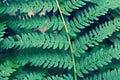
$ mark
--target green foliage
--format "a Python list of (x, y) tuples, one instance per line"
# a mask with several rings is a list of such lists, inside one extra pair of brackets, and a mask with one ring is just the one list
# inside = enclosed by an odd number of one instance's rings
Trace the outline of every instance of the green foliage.
[[(35, 13), (41, 11), (42, 9), (42, 12), (46, 12), (47, 10), (49, 12), (53, 10), (53, 12), (56, 12), (58, 9), (55, 1), (53, 0), (48, 0), (50, 1), (46, 0), (33, 0), (35, 1), (31, 0), (30, 1), (24, 0), (19, 0), (5, 1), (4, 0), (0, 2), (0, 7), (1, 5), (0, 10), (1, 10), (0, 13), (12, 13), (18, 11), (19, 9), (21, 13), (26, 13), (30, 11), (31, 10), (33, 10)], [(79, 9), (81, 7), (85, 5), (85, 2), (81, 1), (82, 0), (78, 1), (74, 0), (70, 1), (68, 0), (64, 1), (60, 0), (61, 5), (60, 3), (61, 7), (62, 6), (61, 10), (62, 9), (63, 14), (68, 15), (70, 15), (69, 11), (70, 12), (71, 12), (75, 9)]]
[[(68, 44), (66, 36), (59, 35), (49, 34), (50, 35), (44, 34), (30, 33), (26, 34), (22, 34), (20, 35), (22, 36), (18, 35), (11, 37), (11, 36), (7, 38), (6, 37), (2, 43), (4, 45), (1, 45), (1, 48), (6, 49), (13, 48), (13, 47), (21, 49), (27, 48), (31, 48), (34, 47), (38, 48), (42, 47), (43, 49), (48, 48), (48, 49), (51, 48), (56, 49), (57, 48), (62, 49), (63, 47), (66, 51), (69, 47), (69, 44)], [(11, 44), (8, 44), (9, 43)]]
[(0, 80), (119, 80), (120, 64), (120, 24), (120, 0), (0, 0)]
[(4, 39), (2, 38), (5, 32), (4, 33), (5, 28), (6, 30), (4, 22), (1, 22), (0, 25), (0, 41), (2, 41)]
[(115, 46), (115, 48), (111, 48), (106, 50), (107, 49), (101, 49), (95, 53), (92, 54), (86, 57), (81, 59), (78, 64), (77, 67), (78, 65), (78, 70), (77, 71), (79, 72), (77, 72), (80, 77), (83, 77), (82, 73), (87, 74), (90, 72), (88, 71), (94, 71), (98, 69), (100, 67), (102, 67), (109, 64), (110, 62), (111, 64), (111, 60), (114, 58), (115, 59), (120, 59), (120, 52), (119, 54), (120, 50), (120, 47), (119, 46)]
[(96, 75), (94, 75), (88, 78), (82, 79), (85, 80), (104, 80), (102, 79), (107, 80), (119, 80), (120, 78), (120, 68), (117, 68), (113, 70), (108, 70), (104, 72), (100, 73)]
[(21, 69), (21, 70), (17, 72), (17, 76), (14, 76), (16, 77), (12, 80), (19, 80), (17, 79), (22, 80), (43, 80), (43, 76), (46, 76), (44, 74), (45, 72), (41, 70), (39, 71), (36, 70), (30, 71), (32, 69), (26, 69), (28, 70), (24, 69)]
[[(12, 18), (8, 19), (7, 24), (10, 28), (14, 28), (15, 25), (17, 29), (18, 28), (22, 29), (20, 28), (25, 29), (30, 29), (45, 28), (46, 26), (47, 30), (48, 30), (52, 28), (54, 30), (60, 30), (64, 27), (63, 26), (60, 16), (58, 17), (54, 15), (49, 17), (50, 16), (42, 17), (41, 17), (37, 15), (31, 18), (29, 18), (29, 16), (20, 15), (22, 16), (18, 17), (20, 16), (16, 17), (10, 17)], [(28, 24), (30, 23), (34, 24), (32, 25)]]
[(86, 49), (87, 51), (88, 47), (94, 47), (94, 46), (99, 44), (99, 42), (101, 42), (105, 39), (112, 35), (112, 33), (113, 33), (119, 30), (120, 28), (120, 26), (118, 26), (120, 22), (119, 18), (117, 18), (111, 21), (107, 22), (106, 22), (100, 25), (98, 26), (100, 27), (95, 27), (95, 29), (90, 30), (88, 34), (83, 35), (78, 38), (80, 39), (76, 39), (73, 43), (73, 45), (75, 49), (73, 49), (77, 52), (75, 53), (78, 57), (80, 55), (78, 54), (84, 53)]
[(97, 17), (104, 15), (108, 12), (109, 9), (114, 9), (118, 7), (120, 3), (119, 4), (118, 0), (108, 0), (110, 1), (107, 0), (103, 1), (105, 0), (100, 0), (100, 2), (95, 0), (92, 1), (98, 4), (97, 6), (95, 5), (89, 7), (83, 10), (78, 16), (73, 18), (74, 19), (70, 21), (70, 25), (67, 26), (70, 27), (68, 26), (72, 27), (70, 29), (70, 35), (75, 36), (75, 32), (79, 32), (82, 31), (77, 29), (83, 29), (88, 26), (90, 26), (91, 23), (94, 23), (94, 20), (98, 20), (99, 18)]

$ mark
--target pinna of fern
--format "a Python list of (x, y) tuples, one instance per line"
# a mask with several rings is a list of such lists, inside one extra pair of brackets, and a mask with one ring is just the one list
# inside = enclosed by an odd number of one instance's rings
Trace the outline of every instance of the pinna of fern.
[[(112, 78), (108, 78), (111, 74), (119, 75), (119, 68), (116, 64), (116, 68), (112, 71), (108, 67), (104, 70), (100, 70), (107, 66), (114, 63), (113, 59), (119, 61), (120, 55), (119, 37), (120, 21), (120, 17), (115, 15), (119, 15), (119, 10), (120, 0), (75, 0), (26, 0), (1, 0), (0, 3), (0, 61), (0, 79), (3, 80), (96, 80), (94, 79), (103, 80), (101, 79), (109, 80), (107, 79), (119, 80), (119, 77)], [(101, 18), (105, 17), (108, 16), (109, 18), (102, 21)], [(117, 14), (110, 13), (117, 10)], [(101, 47), (100, 44), (103, 44), (107, 47)], [(112, 39), (113, 38), (117, 39), (117, 41)], [(111, 47), (108, 47), (108, 42)], [(46, 29), (43, 32), (42, 29)], [(54, 32), (57, 31), (57, 33)], [(96, 47), (99, 46), (99, 48)], [(91, 50), (94, 49), (94, 51)]]
[(88, 49), (88, 47), (95, 47), (93, 46), (97, 45), (105, 39), (112, 35), (112, 34), (120, 29), (119, 20), (120, 22), (119, 18), (117, 18), (111, 21), (107, 22), (106, 22), (103, 24), (99, 25), (99, 27), (95, 27), (95, 29), (89, 31), (89, 33), (81, 36), (81, 37), (78, 38), (80, 39), (76, 39), (73, 43), (74, 49), (76, 53), (75, 54), (76, 56), (80, 56), (80, 54), (86, 52), (84, 51)]
[[(58, 9), (55, 1), (53, 0), (48, 1), (46, 0), (39, 0), (31, 1), (33, 0), (28, 1), (24, 0), (20, 1), (22, 0), (14, 0), (10, 1), (1, 1), (0, 4), (1, 4), (0, 7), (1, 10), (0, 13), (6, 14), (4, 13), (14, 13), (18, 11), (18, 10), (22, 13), (27, 13), (32, 10), (34, 13), (38, 13), (39, 11), (43, 12), (47, 12), (45, 11), (49, 12), (53, 10), (53, 12), (59, 11), (58, 10)], [(63, 14), (68, 15), (70, 15), (70, 11), (71, 13), (74, 9), (78, 9), (86, 4), (84, 1), (80, 0), (78, 1), (74, 0), (70, 1), (68, 0), (64, 1), (60, 0), (60, 5), (63, 7), (61, 7)], [(3, 6), (5, 7), (2, 7)]]
[[(18, 35), (17, 34), (15, 38), (13, 37), (14, 38), (10, 37), (6, 38), (2, 43), (4, 44), (0, 47), (6, 49), (19, 46), (19, 48), (25, 49), (23, 48), (37, 47), (35, 46), (39, 47), (43, 46), (43, 48), (48, 48), (46, 47), (50, 48), (53, 47), (53, 49), (56, 49), (58, 46), (60, 50), (62, 48), (64, 47), (66, 51), (69, 47), (69, 45), (67, 41), (66, 42), (67, 38), (64, 37), (66, 36), (60, 36), (62, 35), (58, 36), (58, 34), (56, 37), (51, 34), (52, 35), (48, 35), (46, 34), (41, 36), (41, 38), (40, 38), (39, 37), (40, 34), (35, 33), (31, 34), (22, 34), (21, 37)], [(84, 51), (88, 49), (87, 46), (89, 47), (93, 47), (94, 45), (98, 45), (98, 42), (102, 42), (104, 39), (109, 38), (107, 37), (112, 35), (112, 33), (113, 33), (118, 30), (119, 30), (119, 20), (120, 22), (119, 18), (117, 18), (111, 21), (107, 22), (106, 22), (98, 27), (97, 27), (89, 32), (89, 36), (88, 34), (86, 34), (82, 36), (77, 40), (77, 39), (73, 42), (74, 50), (75, 50), (75, 54), (76, 56), (80, 56), (80, 54), (86, 52)], [(40, 41), (38, 40), (41, 39), (42, 42), (39, 45), (37, 41)], [(33, 40), (34, 38), (34, 42), (32, 42)], [(35, 38), (34, 36), (35, 34)], [(29, 42), (26, 42), (27, 41)], [(8, 44), (9, 43), (11, 44)], [(7, 44), (9, 45), (6, 45)]]
[(91, 76), (84, 79), (82, 80), (104, 80), (102, 79), (107, 80), (119, 80), (120, 78), (119, 74), (120, 76), (120, 68), (117, 68), (113, 70), (107, 70), (106, 72), (102, 72), (96, 75)]
[(3, 47), (1, 44), (1, 48), (6, 49), (13, 48), (13, 47), (21, 49), (28, 48), (37, 47), (38, 48), (42, 47), (43, 49), (48, 48), (48, 49), (51, 48), (55, 49), (59, 47), (59, 49), (65, 48), (63, 49), (67, 50), (69, 47), (69, 45), (67, 41), (66, 36), (52, 34), (46, 35), (48, 34), (43, 35), (45, 34), (31, 33), (32, 34), (29, 33), (27, 34), (21, 34), (21, 36), (18, 35), (11, 37), (6, 38), (3, 42), (2, 41)]
[(94, 20), (98, 20), (100, 18), (97, 18), (108, 13), (109, 9), (117, 9), (115, 8), (119, 7), (120, 3), (118, 0), (108, 0), (110, 1), (106, 0), (100, 0), (100, 2), (95, 0), (90, 0), (91, 2), (96, 3), (98, 4), (96, 5), (94, 5), (87, 8), (83, 11), (76, 17), (73, 17), (73, 20), (70, 20), (70, 24), (67, 26), (70, 28), (68, 28), (70, 31), (70, 35), (72, 36), (76, 36), (75, 32), (76, 34), (76, 32), (80, 32), (82, 28), (83, 30), (84, 28), (90, 26), (93, 22), (94, 24)]
[[(60, 16), (57, 17), (56, 15), (52, 15), (50, 18), (49, 16), (41, 17), (37, 15), (33, 16), (34, 17), (29, 18), (29, 16), (23, 16), (25, 15), (21, 16), (23, 15), (19, 16), (10, 16), (12, 17), (8, 19), (4, 19), (7, 20), (6, 23), (7, 21), (7, 25), (11, 28), (15, 28), (13, 27), (20, 29), (30, 29), (28, 30), (34, 29), (38, 29), (45, 28), (46, 27), (48, 31), (51, 27), (52, 29), (53, 30), (60, 30), (64, 27), (63, 26)], [(32, 24), (34, 25), (31, 25)]]
[(105, 67), (104, 66), (109, 64), (110, 62), (111, 64), (113, 59), (118, 59), (119, 61), (120, 57), (120, 53), (119, 50), (120, 52), (119, 45), (116, 45), (114, 49), (112, 46), (109, 50), (107, 49), (108, 50), (104, 49), (101, 49), (95, 53), (93, 53), (90, 55), (84, 58), (80, 59), (79, 64), (76, 66), (78, 66), (77, 71), (79, 72), (77, 72), (80, 77), (84, 77), (83, 73), (84, 74), (88, 74), (90, 70), (91, 71), (94, 71), (101, 67)]
[[(47, 50), (42, 53), (39, 52), (38, 54), (39, 49), (34, 49), (34, 51), (31, 49), (25, 49), (27, 50), (23, 50), (19, 51), (19, 50), (14, 53), (12, 53), (12, 56), (8, 57), (10, 55), (6, 55), (6, 58), (4, 58), (4, 62), (0, 64), (0, 73), (1, 73), (0, 77), (4, 77), (6, 78), (12, 75), (17, 74), (18, 74), (19, 73), (21, 75), (19, 72), (18, 69), (20, 69), (21, 72), (21, 69), (20, 68), (22, 68), (27, 65), (30, 64), (31, 67), (43, 67), (45, 69), (50, 69), (52, 67), (58, 68), (57, 67), (66, 69), (70, 70), (73, 66), (70, 60), (71, 59), (69, 54), (66, 53), (65, 55), (65, 52), (57, 51), (59, 52), (54, 52), (50, 50)], [(40, 55), (45, 54), (42, 56)], [(16, 76), (17, 77), (19, 75), (16, 75)], [(10, 65), (9, 66), (9, 67), (6, 66)], [(57, 53), (60, 52), (59, 54)], [(30, 73), (26, 74), (27, 75)], [(31, 75), (30, 77), (32, 77)], [(45, 76), (45, 73), (44, 74)]]
[(6, 29), (5, 24), (4, 22), (0, 22), (0, 42), (4, 39), (2, 38), (5, 33), (4, 30)]
[[(83, 29), (88, 26), (91, 26), (89, 25), (95, 21), (92, 20), (98, 20), (97, 16), (98, 17), (104, 15), (110, 10), (108, 9), (114, 9), (118, 7), (120, 3), (116, 0), (112, 1), (108, 1), (110, 2), (104, 1), (102, 1), (103, 3), (104, 4), (96, 5), (89, 7), (82, 12), (76, 17), (73, 17), (73, 20), (70, 20), (70, 23), (66, 26), (68, 26), (68, 29), (70, 33), (68, 33), (72, 36), (75, 36), (76, 35), (75, 32), (80, 32), (79, 28), (80, 29)], [(33, 20), (37, 20), (37, 21), (32, 21), (33, 19), (29, 19), (24, 21), (24, 19), (27, 19), (24, 17), (23, 16), (20, 20), (23, 22), (18, 21), (18, 20), (12, 19), (8, 20), (8, 22), (9, 26), (13, 27), (16, 26), (16, 27), (18, 26), (20, 28), (24, 28), (22, 27), (30, 29), (32, 28), (36, 28), (39, 27), (41, 23), (39, 22), (37, 22), (40, 20), (36, 19), (40, 17), (34, 17), (37, 18)], [(48, 27), (46, 28), (49, 29), (51, 27), (53, 27), (53, 31), (54, 30), (58, 28), (58, 30), (61, 30), (63, 26), (62, 23), (62, 22), (59, 17), (57, 18), (57, 17), (53, 15), (50, 20), (51, 20), (49, 25), (48, 22), (49, 17), (45, 18), (47, 20), (42, 19), (44, 21), (45, 23), (46, 25), (44, 26), (43, 24), (43, 27)], [(28, 21), (30, 20), (32, 24), (32, 22), (33, 22), (34, 25), (29, 25)], [(58, 20), (58, 22), (61, 22), (59, 23), (57, 25), (56, 20)], [(97, 3), (96, 2), (91, 0), (91, 2)], [(13, 22), (14, 20), (16, 21), (14, 22)], [(52, 20), (53, 22), (53, 23), (51, 22)], [(22, 23), (25, 22), (25, 24)], [(105, 4), (108, 3), (107, 5)], [(40, 19), (41, 21), (41, 17)], [(12, 23), (11, 21), (12, 20)]]

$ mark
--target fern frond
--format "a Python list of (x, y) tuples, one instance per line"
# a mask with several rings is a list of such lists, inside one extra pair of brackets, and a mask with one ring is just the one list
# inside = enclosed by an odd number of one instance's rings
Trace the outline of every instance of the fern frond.
[[(18, 74), (20, 75), (17, 75), (15, 79), (12, 80), (73, 80), (73, 78), (71, 74), (67, 74), (66, 76), (66, 74), (56, 75), (47, 76), (43, 73), (45, 72), (39, 71), (29, 72), (25, 71), (27, 72), (24, 71), (20, 71), (22, 72)], [(39, 73), (38, 74), (38, 72), (39, 72)]]
[(60, 75), (50, 76), (45, 77), (47, 78), (41, 79), (44, 80), (73, 80), (73, 76), (70, 74), (65, 75), (64, 73), (64, 75)]
[(30, 71), (32, 72), (28, 71), (25, 71), (21, 70), (15, 77), (13, 80), (42, 80), (44, 75), (46, 75), (43, 73), (45, 72), (41, 70), (39, 71)]
[(69, 53), (68, 53), (64, 51), (58, 51), (44, 50), (44, 51), (40, 49), (36, 49), (32, 48), (34, 49), (29, 49), (18, 51), (14, 53), (13, 57), (11, 57), (13, 62), (22, 66), (26, 64), (30, 63), (31, 66), (35, 66), (39, 67), (42, 66), (44, 68), (59, 67), (57, 68), (71, 69), (73, 66), (71, 61), (71, 57), (70, 57)]
[(0, 79), (3, 79), (1, 80), (5, 79), (4, 80), (7, 79), (8, 79), (11, 74), (12, 73), (16, 71), (16, 69), (20, 66), (9, 61), (6, 61), (1, 64), (0, 65)]
[[(8, 74), (15, 72), (14, 73), (14, 75), (13, 80), (22, 80), (24, 79), (29, 80), (33, 79), (31, 80), (36, 79), (34, 80), (38, 79), (42, 80), (42, 79), (44, 80), (49, 79), (48, 76), (46, 79), (46, 77), (43, 79), (42, 75), (41, 77), (41, 71), (42, 73), (43, 75), (43, 71), (36, 69), (36, 71), (40, 71), (40, 72), (36, 73), (37, 72), (33, 73), (35, 72), (22, 73), (23, 71), (22, 72), (16, 71), (17, 70), (15, 69), (20, 70), (22, 69), (19, 69), (16, 68), (19, 68), (19, 66), (22, 68), (26, 67), (25, 66), (25, 65), (30, 64), (31, 67), (36, 66), (36, 67), (42, 69), (39, 67), (45, 68), (41, 70), (47, 71), (45, 69), (53, 67), (59, 68), (70, 69), (73, 67), (70, 56), (69, 57), (69, 53), (65, 52), (67, 53), (60, 51), (55, 51), (47, 50), (43, 51), (42, 49), (38, 49), (32, 48), (33, 49), (28, 49), (14, 52), (11, 57), (10, 55), (9, 57), (9, 55), (4, 59), (10, 62), (8, 63), (10, 64), (6, 64), (6, 66), (4, 66), (0, 67), (0, 70), (2, 70), (1, 72), (5, 71), (6, 70), (8, 71), (3, 73)], [(68, 75), (66, 76), (64, 75), (62, 76), (64, 80), (70, 80), (74, 78), (70, 75)], [(50, 76), (51, 80), (53, 77), (54, 76)], [(10, 78), (9, 77), (8, 75), (8, 78), (9, 79), (12, 79)], [(11, 72), (7, 72), (9, 71), (11, 70)], [(56, 79), (58, 78), (59, 79), (57, 76)], [(26, 68), (28, 69), (30, 68)], [(31, 70), (27, 70), (29, 71)], [(46, 74), (45, 72), (44, 74)], [(41, 56), (42, 55), (44, 56)]]
[(102, 72), (104, 73), (100, 73), (96, 75), (96, 74), (92, 76), (82, 79), (85, 80), (120, 80), (120, 68), (117, 68), (113, 70), (109, 70)]
[(115, 44), (118, 44), (119, 46), (120, 42), (120, 31), (119, 31), (115, 33), (114, 32), (113, 36), (112, 36), (108, 39)]
[[(88, 26), (91, 26), (89, 25), (95, 21), (93, 20), (98, 20), (98, 17), (106, 14), (109, 10), (110, 9), (114, 9), (118, 7), (119, 7), (120, 3), (118, 0), (109, 0), (110, 1), (107, 0), (102, 1), (100, 0), (100, 2), (98, 1), (96, 1), (100, 3), (97, 3), (102, 5), (97, 5), (90, 7), (86, 8), (85, 10), (81, 12), (79, 16), (72, 18), (74, 19), (69, 22), (71, 23), (67, 25), (71, 28), (69, 28), (70, 34), (70, 35), (75, 36), (76, 35), (75, 32), (80, 32), (79, 28), (80, 29), (83, 29)], [(108, 3), (106, 2), (108, 1)]]
[(120, 39), (120, 0), (0, 0), (0, 80), (104, 80), (120, 80), (119, 74), (120, 70)]
[[(100, 6), (105, 5), (110, 5), (114, 7), (112, 7), (112, 9), (117, 7), (112, 5), (115, 5), (117, 2), (120, 3), (119, 0), (113, 0), (115, 1), (111, 0), (102, 0), (98, 1), (94, 0), (90, 0), (90, 2), (95, 3), (95, 4)], [(107, 6), (109, 7), (111, 6)], [(118, 7), (119, 7), (119, 6), (118, 5)]]
[(42, 10), (42, 11), (46, 12), (44, 11), (48, 11), (48, 12), (52, 10), (53, 8), (55, 13), (56, 10), (57, 12), (57, 8), (54, 1), (52, 0), (51, 1), (43, 0), (45, 1), (41, 0), (37, 0), (31, 1), (33, 0), (28, 1), (24, 0), (25, 1), (21, 0), (23, 1), (19, 0), (15, 0), (11, 1), (6, 1), (0, 2), (0, 6), (1, 12), (0, 13), (3, 13), (1, 14), (6, 13), (14, 13), (18, 11), (18, 10), (22, 13), (27, 13), (32, 10), (32, 11), (36, 13)]
[(50, 35), (46, 34), (32, 33), (31, 34), (29, 33), (27, 34), (23, 34), (20, 36), (21, 35), (12, 36), (14, 37), (8, 36), (10, 37), (6, 38), (2, 41), (1, 48), (5, 49), (16, 48), (22, 49), (27, 48), (37, 47), (38, 48), (42, 47), (43, 49), (48, 48), (48, 49), (51, 48), (55, 49), (57, 48), (62, 49), (63, 47), (66, 51), (69, 47), (69, 46), (66, 36), (59, 35), (49, 34)]
[(97, 71), (99, 72), (103, 72), (109, 69), (114, 70), (112, 69), (119, 68), (120, 68), (120, 63), (119, 65), (120, 61), (119, 59), (113, 59), (111, 63), (103, 67), (98, 69)]
[(113, 58), (118, 59), (120, 58), (120, 46), (115, 46), (115, 48), (112, 48), (112, 47), (108, 50), (102, 49), (98, 51), (97, 52), (90, 55), (84, 58), (85, 59), (82, 58), (79, 62), (77, 66), (77, 73), (79, 77), (83, 77), (83, 74), (88, 74), (90, 70), (91, 71), (94, 71), (100, 67), (102, 67), (106, 65), (109, 65), (107, 64), (112, 62), (111, 61)]
[(2, 41), (4, 39), (2, 38), (5, 33), (5, 28), (6, 30), (4, 22), (0, 22), (0, 41)]
[[(27, 13), (32, 10), (32, 11), (36, 13), (40, 11), (44, 12), (48, 11), (46, 12), (49, 12), (53, 10), (53, 12), (56, 12), (58, 9), (56, 4), (54, 0), (48, 0), (50, 1), (46, 0), (37, 0), (31, 1), (33, 0), (28, 1), (24, 0), (25, 1), (15, 0), (13, 1), (9, 2), (11, 1), (6, 1), (0, 2), (0, 11), (1, 9), (0, 13), (3, 13), (1, 14), (6, 13), (13, 13), (19, 10), (21, 11), (19, 12), (26, 13)], [(70, 15), (70, 11), (71, 13), (74, 9), (78, 9), (86, 4), (86, 3), (81, 0), (78, 1), (74, 0), (68, 1), (70, 0), (65, 0), (67, 1), (62, 2), (64, 1), (60, 1), (61, 4), (59, 4), (63, 7), (61, 8), (63, 13), (63, 14), (68, 15)]]
[(90, 31), (89, 32), (89, 33), (82, 36), (77, 40), (77, 39), (74, 41), (72, 45), (74, 46), (75, 55), (78, 56), (80, 56), (80, 54), (85, 52), (86, 49), (87, 51), (88, 47), (94, 47), (94, 46), (99, 44), (99, 42), (101, 42), (105, 39), (112, 35), (112, 33), (113, 33), (119, 30), (120, 29), (120, 25), (119, 22), (120, 24), (120, 19), (119, 18), (115, 18), (115, 19), (104, 23), (104, 24), (99, 25), (99, 27), (97, 27), (94, 29)]
[(42, 55), (45, 56), (43, 60), (43, 57), (37, 56), (39, 57), (35, 57), (38, 55), (34, 56), (33, 57), (30, 61), (31, 61), (31, 65), (33, 65), (38, 66), (43, 65), (43, 68), (47, 67), (48, 68), (53, 67), (57, 67), (58, 66), (60, 68), (66, 68), (71, 69), (73, 66), (71, 62), (71, 58), (70, 55), (69, 55), (66, 53), (62, 53), (54, 52), (54, 54), (46, 52), (46, 53)]
[(52, 17), (44, 16), (46, 17), (41, 17), (37, 15), (33, 16), (35, 17), (30, 18), (27, 16), (23, 16), (19, 17), (21, 16), (17, 17), (19, 16), (15, 17), (12, 17), (8, 19), (7, 20), (7, 24), (9, 27), (21, 29), (21, 28), (28, 29), (36, 29), (37, 27), (38, 30), (43, 28), (47, 28), (48, 31), (51, 27), (53, 30), (61, 30), (63, 27), (62, 21), (59, 15), (58, 18), (56, 15), (50, 16)]
[(65, 1), (59, 1), (61, 8), (62, 13), (66, 15), (70, 15), (70, 11), (71, 12), (75, 9), (79, 9), (79, 8), (84, 6), (85, 5), (87, 4), (83, 1), (81, 0), (67, 0)]

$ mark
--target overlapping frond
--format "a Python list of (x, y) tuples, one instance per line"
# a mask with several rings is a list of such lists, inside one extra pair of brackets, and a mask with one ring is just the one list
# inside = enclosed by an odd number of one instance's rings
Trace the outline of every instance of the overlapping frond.
[(65, 75), (66, 74), (62, 75), (49, 76), (43, 79), (44, 80), (73, 80), (73, 78), (71, 74)]
[(112, 34), (120, 29), (120, 25), (119, 22), (120, 24), (120, 19), (118, 18), (115, 19), (107, 22), (106, 22), (103, 24), (99, 25), (99, 27), (97, 27), (94, 29), (90, 31), (89, 32), (89, 33), (82, 36), (78, 39), (75, 39), (77, 40), (73, 42), (74, 49), (75, 53), (76, 56), (80, 56), (80, 54), (86, 52), (84, 51), (88, 49), (88, 47), (94, 47), (94, 46), (99, 44), (99, 42), (101, 42), (105, 39), (112, 35)]
[(75, 36), (76, 35), (75, 32), (80, 32), (80, 29), (84, 29), (85, 27), (90, 26), (91, 23), (94, 23), (94, 20), (98, 20), (99, 18), (97, 17), (99, 17), (106, 14), (109, 10), (110, 9), (114, 9), (118, 7), (119, 7), (120, 3), (118, 0), (108, 0), (110, 1), (106, 0), (100, 0), (100, 2), (98, 1), (92, 1), (92, 0), (90, 1), (96, 3), (99, 5), (92, 6), (85, 9), (85, 10), (80, 13), (80, 15), (77, 15), (79, 16), (73, 18), (73, 20), (71, 20), (69, 25), (67, 26), (71, 28), (69, 28), (70, 34), (70, 35)]
[[(39, 67), (42, 66), (44, 68), (48, 68), (55, 67), (67, 69), (65, 68), (70, 69), (74, 66), (72, 64), (70, 55), (66, 52), (64, 51), (58, 51), (44, 50), (44, 51), (40, 49), (34, 49), (34, 47), (32, 51), (32, 49), (22, 50), (24, 51), (18, 51), (14, 54), (12, 58), (15, 64), (16, 63), (22, 65), (24, 65), (30, 63), (31, 66), (35, 66)], [(15, 60), (17, 61), (14, 61)]]
[(60, 3), (61, 9), (63, 14), (68, 15), (70, 15), (70, 11), (71, 12), (75, 9), (79, 9), (79, 8), (84, 6), (85, 5), (87, 4), (83, 1), (81, 0), (65, 0), (67, 1), (60, 0), (61, 5)]
[(69, 46), (66, 36), (51, 34), (45, 34), (33, 33), (29, 33), (27, 34), (17, 35), (12, 37), (10, 36), (2, 41), (1, 46), (1, 48), (5, 49), (16, 48), (22, 49), (27, 48), (31, 48), (33, 47), (40, 48), (40, 47), (44, 49), (46, 48), (50, 49), (49, 48), (57, 49), (56, 48), (62, 49), (63, 47), (66, 51), (69, 47)]
[(21, 28), (26, 29), (39, 29), (37, 30), (45, 28), (48, 30), (52, 28), (54, 30), (61, 30), (63, 28), (63, 24), (59, 15), (58, 18), (56, 15), (50, 16), (52, 17), (44, 16), (46, 17), (41, 17), (37, 15), (33, 16), (35, 17), (29, 18), (29, 16), (19, 16), (11, 17), (8, 19), (6, 19), (6, 22), (9, 27), (21, 29)]
[(79, 77), (83, 77), (83, 74), (88, 74), (90, 70), (91, 71), (94, 71), (98, 69), (99, 67), (103, 67), (104, 66), (109, 64), (107, 63), (111, 63), (111, 61), (113, 58), (118, 59), (120, 58), (120, 46), (115, 46), (115, 48), (112, 48), (112, 47), (108, 50), (102, 49), (98, 51), (97, 52), (90, 55), (86, 57), (81, 59), (78, 64), (77, 67), (77, 73)]
[[(119, 65), (120, 53), (120, 0), (0, 0), (0, 80), (104, 80), (119, 80), (119, 72), (120, 63)], [(108, 70), (110, 69), (116, 69), (114, 70)]]
[(120, 31), (119, 31), (115, 33), (114, 32), (113, 36), (112, 36), (108, 39), (115, 44), (120, 44)]
[(64, 74), (56, 75), (52, 75), (46, 76), (44, 73), (44, 71), (32, 71), (34, 72), (20, 71), (22, 72), (17, 74), (19, 75), (16, 75), (15, 79), (12, 80), (19, 80), (17, 79), (22, 80), (73, 80), (73, 78), (71, 74)]
[[(45, 71), (46, 73), (46, 70), (45, 69), (49, 69), (53, 67), (56, 68), (61, 68), (68, 69), (68, 70), (72, 68), (73, 66), (72, 64), (70, 55), (66, 52), (59, 51), (55, 51), (47, 50), (44, 51), (41, 49), (30, 48), (32, 49), (27, 49), (19, 51), (19, 50), (14, 52), (13, 54), (12, 52), (12, 56), (9, 57), (9, 55), (4, 59), (7, 60), (3, 62), (0, 66), (0, 78), (3, 79), (10, 79), (11, 74), (12, 74), (16, 77), (15, 78), (14, 80), (20, 79), (21, 80), (25, 79), (28, 80), (38, 79), (43, 80), (41, 79), (46, 80), (44, 79), (48, 80), (49, 79), (48, 77), (43, 79), (42, 75), (40, 78), (40, 75), (41, 73), (35, 73), (37, 72), (30, 73), (28, 69), (28, 73), (23, 73), (24, 71), (19, 72), (20, 69), (18, 68), (24, 68), (25, 65), (30, 64), (31, 67), (34, 67), (32, 66), (39, 68), (37, 67), (41, 67), (44, 68), (44, 70), (42, 73), (44, 72)], [(66, 76), (64, 74), (63, 78), (64, 76), (63, 80), (68, 79), (66, 80), (72, 79), (72, 75), (71, 77), (70, 75)], [(59, 80), (59, 77), (56, 76), (56, 80), (58, 78)], [(53, 77), (49, 77), (52, 79), (52, 78), (54, 79)], [(40, 69), (42, 70), (43, 70), (43, 69)]]
[(96, 75), (96, 74), (92, 76), (82, 79), (85, 80), (120, 80), (120, 68), (117, 68), (113, 70), (108, 70), (104, 72), (100, 73)]
[(39, 71), (30, 71), (32, 72), (28, 71), (21, 70), (20, 72), (19, 70), (19, 72), (15, 77), (13, 80), (42, 80), (44, 75), (45, 75), (45, 72), (41, 70)]
[(10, 77), (12, 73), (16, 71), (16, 69), (20, 66), (18, 65), (13, 63), (8, 60), (8, 61), (3, 62), (5, 63), (0, 64), (0, 79), (3, 80), (8, 80), (9, 79), (9, 75)]
[(42, 0), (33, 0), (35, 1), (32, 0), (28, 1), (24, 0), (20, 1), (22, 0), (13, 0), (11, 1), (1, 1), (0, 4), (0, 9), (1, 9), (0, 13), (3, 13), (1, 14), (6, 13), (14, 13), (18, 11), (18, 10), (22, 13), (27, 13), (32, 10), (32, 11), (36, 13), (42, 10), (42, 11), (46, 11), (47, 9), (48, 12), (52, 10), (53, 8), (54, 12), (57, 11), (57, 8), (55, 4), (55, 1), (51, 0), (52, 1)]
[[(11, 1), (1, 1), (0, 4), (0, 13), (13, 13), (19, 11), (22, 13), (27, 13), (32, 10), (32, 11), (36, 13), (40, 11), (44, 12), (48, 11), (46, 12), (49, 12), (53, 10), (53, 12), (56, 12), (58, 10), (55, 0), (48, 0), (50, 1), (46, 0), (33, 0), (35, 1), (31, 0), (28, 1), (24, 0), (20, 1), (22, 0), (13, 0)], [(70, 11), (71, 13), (74, 9), (78, 9), (86, 4), (86, 3), (81, 0), (68, 0), (64, 1), (60, 0), (60, 5), (63, 7), (61, 7), (63, 14), (68, 15), (70, 15)]]
[(4, 22), (0, 22), (0, 41), (2, 41), (4, 39), (2, 38), (5, 33), (5, 28), (6, 30)]

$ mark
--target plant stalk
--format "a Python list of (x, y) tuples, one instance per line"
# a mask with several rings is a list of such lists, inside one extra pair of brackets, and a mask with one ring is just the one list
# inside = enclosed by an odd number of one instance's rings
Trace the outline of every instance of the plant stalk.
[(75, 60), (74, 53), (71, 41), (70, 37), (68, 33), (69, 32), (65, 22), (65, 20), (63, 16), (62, 11), (59, 4), (58, 0), (56, 0), (56, 2), (58, 9), (60, 13), (60, 17), (61, 16), (64, 27), (64, 28), (66, 32), (67, 37), (70, 48), (70, 52), (71, 54), (73, 67), (74, 73), (74, 80), (78, 80), (77, 79), (76, 67)]

